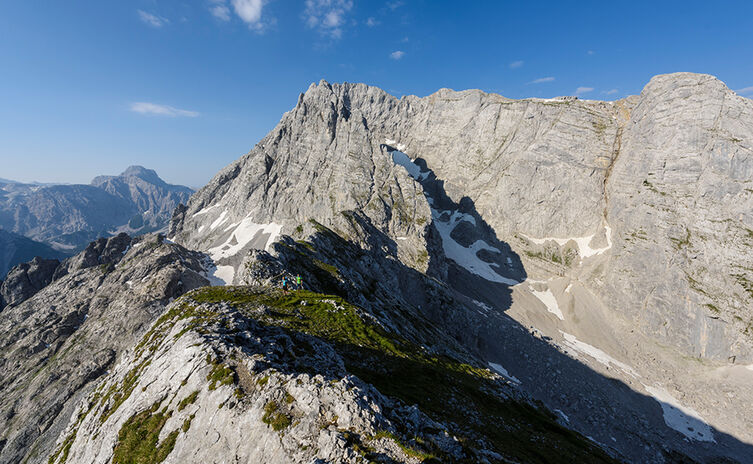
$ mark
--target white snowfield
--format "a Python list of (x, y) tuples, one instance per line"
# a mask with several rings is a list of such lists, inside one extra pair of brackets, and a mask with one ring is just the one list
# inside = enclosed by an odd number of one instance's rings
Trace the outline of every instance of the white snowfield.
[(533, 295), (541, 301), (546, 307), (549, 312), (557, 316), (559, 319), (565, 321), (564, 316), (559, 307), (556, 298), (549, 288), (543, 291), (537, 291), (531, 286), (529, 286), (529, 289)]
[(588, 236), (582, 237), (556, 238), (552, 237), (538, 238), (533, 238), (521, 233), (520, 235), (532, 242), (540, 245), (550, 241), (556, 242), (559, 246), (563, 246), (571, 240), (575, 242), (578, 248), (578, 253), (581, 258), (585, 258), (601, 254), (612, 248), (612, 243), (611, 239), (612, 229), (606, 222), (604, 225), (606, 232), (607, 246), (602, 248), (590, 248), (590, 242), (592, 241), (596, 234), (592, 234)]
[(499, 266), (483, 261), (477, 256), (477, 252), (483, 249), (497, 253), (501, 251), (492, 247), (482, 240), (478, 240), (469, 247), (465, 247), (454, 240), (451, 236), (451, 231), (463, 220), (469, 221), (474, 219), (471, 216), (457, 212), (452, 213), (451, 217), (446, 222), (440, 219), (443, 213), (451, 211), (438, 211), (432, 208), (432, 215), (434, 220), (434, 224), (440, 234), (445, 255), (470, 272), (479, 276), (489, 281), (501, 283), (508, 285), (515, 285), (521, 283), (516, 280), (504, 277), (497, 273), (494, 268)]
[(560, 331), (565, 339), (564, 344), (575, 351), (589, 356), (605, 366), (610, 366), (619, 368), (624, 372), (636, 378), (640, 376), (633, 368), (622, 362), (618, 361), (603, 351), (593, 346), (579, 340), (574, 335), (561, 331)]
[(521, 384), (521, 381), (515, 377), (509, 374), (507, 370), (502, 366), (500, 364), (489, 362), (489, 366), (494, 370), (507, 379), (519, 385)]
[[(215, 261), (235, 255), (242, 250), (259, 234), (268, 234), (268, 238), (260, 249), (268, 250), (269, 247), (279, 236), (283, 226), (275, 223), (263, 224), (258, 224), (253, 222), (252, 218), (248, 217), (239, 222), (238, 224), (225, 242), (215, 247), (208, 250), (208, 252)], [(224, 218), (225, 212), (223, 212), (219, 218)], [(219, 219), (212, 224), (218, 224)]]
[(644, 386), (647, 392), (659, 402), (662, 408), (664, 420), (667, 426), (681, 433), (690, 439), (700, 441), (716, 442), (713, 435), (711, 428), (700, 415), (697, 411), (689, 407), (684, 406), (663, 388), (658, 386)]
[[(454, 240), (451, 236), (453, 229), (462, 221), (467, 221), (475, 225), (475, 217), (456, 211), (441, 211), (434, 208), (432, 199), (427, 196), (435, 226), (441, 235), (443, 247), (446, 257), (452, 260), (460, 266), (472, 273), (492, 282), (497, 282), (509, 285), (515, 285), (521, 282), (501, 276), (495, 270), (496, 264), (489, 263), (478, 258), (477, 251), (486, 250), (496, 253), (502, 253), (498, 249), (491, 246), (482, 240), (478, 240), (469, 247), (465, 247)], [(396, 165), (403, 166), (411, 177), (418, 181), (425, 179), (430, 173), (421, 170), (410, 157), (401, 151), (403, 146), (393, 140), (387, 139), (386, 143), (391, 146), (397, 146), (398, 150), (390, 152)], [(449, 220), (444, 221), (440, 218), (445, 213), (451, 214)]]
[[(275, 223), (262, 224), (254, 223), (251, 217), (247, 217), (239, 222), (230, 224), (221, 230), (223, 235), (230, 232), (227, 238), (223, 243), (207, 250), (209, 258), (204, 264), (206, 271), (205, 275), (210, 281), (210, 285), (231, 285), (234, 279), (236, 271), (234, 265), (220, 264), (221, 260), (235, 256), (250, 245), (254, 248), (267, 250), (279, 237), (283, 226)], [(228, 221), (228, 211), (224, 210), (211, 224), (208, 232), (216, 229)], [(217, 205), (203, 209), (193, 216), (204, 214)], [(199, 229), (200, 233), (204, 228), (203, 226)]]
[(204, 208), (196, 213), (193, 214), (192, 217), (197, 217), (197, 216), (205, 214), (209, 212), (210, 210), (219, 206), (220, 205), (216, 204), (209, 207)]

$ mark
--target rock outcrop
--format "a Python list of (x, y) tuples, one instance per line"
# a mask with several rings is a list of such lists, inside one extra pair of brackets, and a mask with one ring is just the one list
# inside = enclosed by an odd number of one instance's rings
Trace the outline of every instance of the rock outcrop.
[(207, 284), (200, 254), (163, 242), (160, 236), (148, 235), (134, 239), (123, 235), (98, 242), (68, 262), (67, 274), (58, 278), (24, 302), (6, 308), (0, 314), (0, 463), (45, 462), (60, 432), (66, 425), (73, 412), (76, 401), (96, 385), (97, 380), (109, 370), (124, 351), (132, 347), (150, 324), (160, 315), (168, 303), (186, 291)]

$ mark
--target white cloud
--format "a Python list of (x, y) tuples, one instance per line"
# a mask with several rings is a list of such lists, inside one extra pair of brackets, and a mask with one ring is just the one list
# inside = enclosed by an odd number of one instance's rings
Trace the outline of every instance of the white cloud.
[(522, 67), (524, 63), (524, 61), (520, 60), (516, 61), (514, 61), (509, 64), (510, 69), (514, 69)]
[(217, 4), (214, 6), (210, 7), (210, 11), (212, 15), (219, 19), (223, 21), (230, 21), (230, 9), (226, 5), (222, 4)]
[(405, 54), (405, 52), (403, 51), (397, 50), (399, 51), (395, 51), (390, 54), (390, 58), (396, 60), (400, 60)]
[(608, 95), (612, 95), (618, 93), (618, 89), (613, 89), (603, 92), (604, 94)]
[(141, 21), (153, 27), (157, 28), (161, 27), (165, 24), (169, 23), (169, 20), (165, 18), (146, 12), (142, 10), (137, 10), (139, 17)]
[[(353, 8), (353, 0), (306, 0), (303, 17), (308, 27), (318, 29), (320, 33), (335, 39), (339, 39), (342, 35), (342, 27), (345, 22), (347, 13)], [(373, 26), (368, 22), (374, 19), (370, 17), (366, 25)], [(377, 24), (375, 21), (373, 25)]]
[(555, 81), (555, 78), (553, 77), (542, 77), (544, 78), (539, 78), (534, 80), (529, 83), (534, 84), (546, 83)]
[(264, 0), (230, 0), (233, 8), (238, 17), (246, 23), (250, 29), (260, 30), (264, 27), (261, 22), (261, 18)]
[(374, 27), (378, 25), (379, 25), (379, 21), (372, 17), (369, 17), (366, 22), (366, 25), (369, 27)]
[(587, 53), (589, 55), (594, 55), (595, 52), (592, 50), (588, 50)]
[(584, 87), (580, 86), (582, 87), (578, 87), (575, 92), (576, 95), (579, 95), (590, 92), (594, 90), (594, 88), (590, 87)]
[(389, 9), (394, 11), (395, 10), (400, 7), (404, 5), (404, 2), (400, 1), (395, 1), (391, 2), (388, 2), (387, 5)]
[(753, 94), (753, 86), (749, 86), (741, 89), (736, 90), (736, 94), (737, 93), (741, 95), (748, 94)]
[(130, 111), (142, 114), (149, 114), (173, 117), (179, 116), (190, 117), (195, 117), (199, 116), (199, 112), (181, 109), (180, 109), (169, 106), (146, 102), (135, 102), (130, 105)]

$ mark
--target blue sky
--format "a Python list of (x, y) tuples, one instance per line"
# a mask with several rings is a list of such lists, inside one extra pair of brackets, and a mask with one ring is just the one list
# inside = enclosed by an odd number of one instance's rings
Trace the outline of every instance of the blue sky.
[(117, 174), (132, 163), (154, 168), (169, 182), (201, 187), (217, 171), (252, 148), (295, 103), (299, 93), (318, 80), (364, 82), (399, 96), (409, 94), (424, 96), (444, 87), (456, 89), (477, 88), (515, 98), (580, 94), (581, 98), (614, 99), (639, 92), (654, 74), (683, 71), (714, 74), (732, 88), (753, 99), (753, 1), (652, 1), (648, 2), (500, 1), (227, 0), (161, 1), (156, 0), (40, 1), (5, 1), (0, 4), (0, 177), (26, 181), (87, 183), (97, 174)]

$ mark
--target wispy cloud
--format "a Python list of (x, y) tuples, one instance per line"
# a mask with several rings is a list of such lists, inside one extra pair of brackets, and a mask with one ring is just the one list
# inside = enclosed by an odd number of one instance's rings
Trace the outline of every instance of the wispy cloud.
[(400, 60), (405, 54), (405, 52), (403, 51), (397, 50), (399, 51), (395, 51), (390, 54), (390, 58), (394, 60)]
[(353, 8), (353, 0), (306, 0), (303, 16), (308, 27), (316, 29), (321, 33), (335, 39), (339, 39), (342, 35), (342, 27), (345, 22), (347, 13)]
[(749, 86), (735, 91), (736, 93), (742, 95), (753, 94), (753, 86)]
[(378, 22), (374, 17), (369, 17), (366, 21), (366, 25), (369, 27), (374, 27), (380, 24), (379, 20)]
[(588, 50), (587, 53), (589, 55), (594, 55), (595, 52), (592, 50)]
[(529, 84), (535, 84), (546, 83), (555, 81), (555, 78), (553, 77), (542, 77), (529, 82)]
[(575, 95), (580, 95), (591, 92), (595, 89), (591, 87), (586, 87), (580, 86), (582, 87), (578, 87), (575, 92)]
[(612, 89), (607, 91), (601, 92), (607, 95), (612, 95), (618, 93), (618, 89)]
[(153, 27), (157, 28), (161, 27), (169, 22), (169, 20), (163, 17), (158, 16), (147, 12), (142, 10), (137, 10), (139, 17), (141, 21)]
[(211, 0), (209, 10), (212, 15), (218, 19), (222, 21), (230, 21), (231, 17), (230, 14), (230, 10), (226, 4), (225, 5), (225, 0)]
[(520, 60), (516, 61), (514, 61), (509, 64), (509, 68), (512, 69), (516, 69), (522, 67), (524, 63), (524, 61)]
[(388, 2), (387, 5), (389, 9), (394, 11), (395, 10), (400, 7), (404, 5), (404, 3), (405, 2), (397, 0), (399, 1)]
[(158, 115), (172, 117), (180, 116), (187, 117), (195, 117), (199, 116), (199, 112), (176, 108), (166, 105), (157, 104), (148, 102), (135, 102), (130, 105), (131, 111), (141, 114), (145, 114)]

